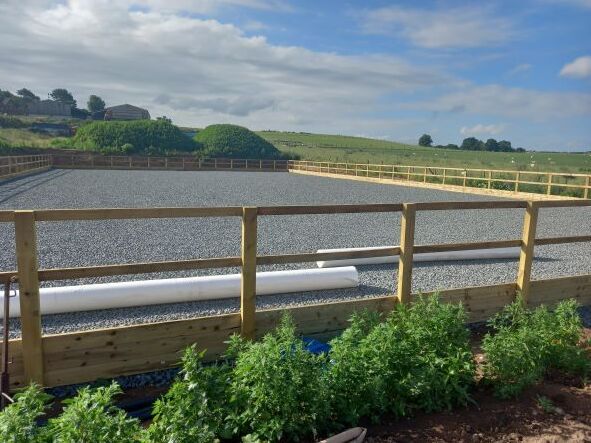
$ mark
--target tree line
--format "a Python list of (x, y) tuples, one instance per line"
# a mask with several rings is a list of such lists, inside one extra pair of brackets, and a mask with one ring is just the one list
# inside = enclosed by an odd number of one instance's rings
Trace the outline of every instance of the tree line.
[[(94, 113), (104, 111), (106, 104), (102, 98), (96, 95), (90, 95), (85, 108), (79, 108), (77, 102), (74, 98), (72, 93), (64, 88), (56, 88), (48, 93), (48, 99), (53, 101), (71, 106), (72, 112), (72, 117), (79, 118), (86, 118)], [(29, 104), (36, 101), (41, 101), (40, 97), (27, 88), (21, 88), (14, 94), (7, 90), (0, 89), (0, 113), (4, 113), (16, 115), (26, 115)]]
[(506, 140), (498, 141), (492, 138), (490, 138), (485, 142), (474, 137), (465, 138), (460, 146), (455, 144), (439, 145), (433, 145), (433, 138), (428, 134), (424, 134), (419, 138), (418, 143), (421, 146), (448, 149), (475, 151), (506, 152), (525, 152), (525, 148), (513, 148), (511, 142)]

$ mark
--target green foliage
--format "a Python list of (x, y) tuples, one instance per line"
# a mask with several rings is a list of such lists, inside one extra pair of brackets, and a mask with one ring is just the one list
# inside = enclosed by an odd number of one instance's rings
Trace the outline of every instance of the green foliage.
[(92, 113), (102, 111), (105, 109), (105, 103), (103, 99), (98, 96), (94, 95), (90, 95), (87, 104), (87, 108), (90, 113)]
[(31, 125), (28, 124), (28, 123), (16, 117), (10, 116), (6, 116), (0, 115), (0, 128), (25, 128)]
[(418, 143), (419, 145), (424, 147), (428, 147), (432, 146), (433, 142), (432, 137), (428, 134), (424, 134), (419, 138)]
[(40, 100), (40, 98), (27, 88), (23, 88), (17, 91), (17, 95), (28, 101), (36, 101)]
[(330, 356), (332, 364), (329, 370), (332, 412), (336, 415), (331, 419), (344, 425), (353, 425), (365, 416), (376, 418), (387, 411), (399, 416), (407, 415), (416, 410), (433, 411), (451, 407), (457, 404), (466, 404), (470, 399), (468, 391), (474, 380), (475, 367), (468, 341), (468, 332), (464, 324), (466, 317), (462, 306), (440, 303), (437, 296), (421, 297), (410, 306), (398, 305), (383, 323), (378, 323), (375, 316), (355, 315), (349, 328), (339, 337), (333, 341)]
[(148, 441), (156, 443), (177, 442), (209, 443), (218, 441), (218, 436), (230, 438), (233, 433), (226, 419), (230, 368), (227, 364), (207, 366), (202, 366), (202, 358), (205, 352), (198, 352), (194, 345), (184, 352), (182, 378), (176, 381), (163, 398), (158, 400), (153, 407), (154, 419), (148, 430)]
[(80, 149), (101, 151), (107, 153), (114, 153), (163, 154), (178, 151), (193, 151), (199, 147), (197, 143), (182, 133), (179, 128), (166, 121), (138, 120), (136, 121), (96, 121), (81, 126), (72, 140), (72, 146)]
[(73, 109), (77, 107), (77, 103), (72, 94), (67, 90), (63, 88), (58, 88), (53, 90), (49, 93), (49, 97), (53, 100), (61, 103), (71, 105)]
[(276, 441), (282, 439), (309, 441), (326, 422), (328, 415), (328, 394), (324, 376), (326, 359), (324, 355), (317, 356), (306, 351), (302, 341), (296, 336), (295, 327), (290, 317), (285, 315), (275, 332), (267, 334), (260, 342), (248, 342), (236, 336), (232, 340), (229, 353), (236, 357), (230, 390), (233, 413), (233, 420), (241, 436), (247, 434), (250, 441)]
[(582, 324), (577, 312), (577, 303), (571, 300), (561, 302), (553, 312), (542, 306), (530, 311), (523, 306), (522, 298), (519, 299), (507, 307), (488, 323), (495, 333), (486, 335), (483, 341), (482, 348), (486, 356), (484, 371), (485, 380), (492, 384), (498, 397), (505, 398), (516, 396), (527, 387), (542, 379), (545, 373), (551, 369), (557, 369), (572, 374), (585, 375), (591, 370), (591, 363), (578, 343), (582, 330)]
[(203, 158), (232, 158), (255, 159), (280, 159), (286, 157), (277, 148), (255, 133), (241, 126), (226, 124), (218, 124), (208, 126), (203, 130), (198, 132), (194, 139), (198, 142), (203, 145), (203, 149), (199, 151), (199, 156)]
[(327, 374), (332, 415), (331, 419), (336, 423), (348, 426), (356, 425), (361, 417), (368, 416), (372, 409), (371, 397), (374, 388), (372, 384), (373, 378), (368, 376), (367, 370), (368, 362), (364, 361), (365, 356), (360, 346), (369, 333), (379, 324), (380, 318), (376, 312), (363, 311), (352, 314), (349, 327), (338, 337), (331, 341), (330, 359), (331, 363)]
[(43, 435), (42, 428), (38, 427), (37, 423), (37, 419), (43, 415), (46, 408), (46, 404), (50, 398), (38, 385), (32, 384), (23, 391), (15, 396), (15, 402), (6, 407), (0, 414), (0, 441), (7, 443), (34, 443), (43, 441)]
[(121, 392), (120, 388), (115, 382), (110, 385), (93, 389), (86, 387), (79, 390), (77, 396), (63, 402), (67, 405), (60, 416), (49, 421), (48, 433), (51, 437), (51, 441), (55, 443), (88, 442), (97, 443), (127, 443), (140, 442), (143, 432), (138, 420), (129, 418), (123, 410), (112, 405), (113, 397)]

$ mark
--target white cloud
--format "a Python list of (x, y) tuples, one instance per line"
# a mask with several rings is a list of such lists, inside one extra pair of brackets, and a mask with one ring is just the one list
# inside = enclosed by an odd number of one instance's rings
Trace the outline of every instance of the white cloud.
[(416, 46), (428, 48), (463, 48), (493, 46), (505, 42), (513, 37), (516, 33), (513, 22), (509, 19), (496, 16), (487, 8), (472, 7), (465, 7), (449, 8), (435, 11), (424, 9), (416, 9), (397, 6), (388, 6), (381, 8), (365, 11), (362, 15), (362, 28), (364, 32), (372, 34), (401, 35), (407, 38)]
[[(202, 125), (229, 120), (252, 127), (351, 130), (354, 124), (359, 132), (374, 124), (359, 118), (362, 113), (371, 111), (380, 97), (391, 93), (405, 94), (455, 82), (448, 76), (387, 56), (349, 56), (311, 51), (300, 47), (271, 45), (263, 36), (249, 37), (234, 25), (151, 9), (128, 8), (131, 4), (116, 0), (72, 0), (47, 6), (45, 1), (10, 0), (10, 5), (0, 4), (0, 76), (4, 88), (16, 89), (26, 86), (42, 95), (56, 87), (67, 87), (83, 104), (90, 93), (101, 95), (110, 105), (125, 102), (147, 107), (153, 116), (165, 114), (181, 124)], [(395, 127), (391, 120), (383, 126)]]
[(577, 78), (582, 78), (591, 77), (591, 55), (583, 56), (577, 58), (572, 62), (567, 64), (561, 69), (560, 74), (561, 76)]
[(463, 113), (514, 118), (523, 118), (535, 121), (546, 121), (580, 116), (591, 115), (591, 94), (578, 92), (554, 92), (538, 91), (519, 88), (511, 88), (499, 85), (484, 85), (463, 88), (458, 91), (445, 94), (425, 102), (408, 104), (409, 108), (451, 113)]
[(559, 4), (560, 5), (567, 5), (584, 8), (590, 8), (591, 10), (591, 0), (545, 0), (546, 2)]
[(476, 126), (469, 127), (463, 126), (460, 130), (461, 135), (486, 135), (484, 134), (492, 135), (496, 135), (501, 133), (504, 129), (504, 125), (500, 124), (491, 124), (487, 125), (479, 124), (474, 125)]
[(528, 71), (532, 68), (532, 65), (527, 63), (522, 63), (524, 64), (519, 64), (517, 65), (509, 71), (509, 75), (514, 75), (521, 74)]

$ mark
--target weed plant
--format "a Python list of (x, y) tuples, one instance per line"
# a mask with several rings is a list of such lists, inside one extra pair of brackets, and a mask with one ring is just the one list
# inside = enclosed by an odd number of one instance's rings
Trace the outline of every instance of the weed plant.
[(568, 374), (586, 376), (591, 368), (591, 363), (585, 353), (584, 349), (578, 346), (582, 331), (582, 323), (577, 311), (577, 303), (573, 300), (562, 301), (553, 312), (544, 306), (531, 310), (524, 308), (523, 299), (519, 298), (490, 320), (489, 325), (492, 330), (483, 340), (482, 348), (486, 356), (484, 368), (485, 381), (492, 385), (497, 396), (501, 398), (515, 397), (527, 387), (541, 380), (549, 370), (554, 369), (562, 371)]

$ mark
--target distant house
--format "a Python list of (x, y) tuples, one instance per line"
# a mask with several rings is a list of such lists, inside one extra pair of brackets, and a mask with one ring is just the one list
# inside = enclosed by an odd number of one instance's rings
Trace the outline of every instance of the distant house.
[(105, 108), (104, 120), (136, 120), (149, 119), (151, 118), (149, 112), (145, 109), (141, 108), (128, 104), (125, 104), (116, 106)]
[(59, 116), (70, 117), (72, 114), (72, 107), (71, 105), (51, 100), (39, 100), (41, 101), (34, 100), (27, 104), (27, 111), (29, 115), (55, 116)]

